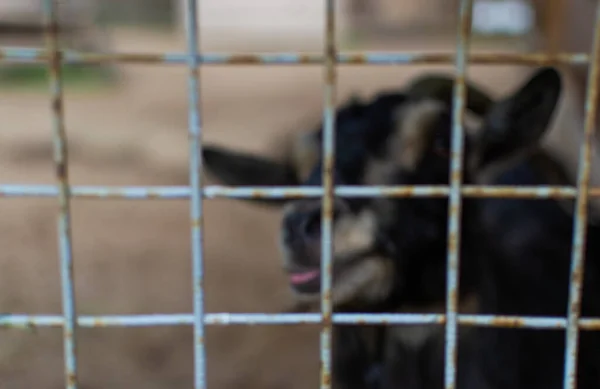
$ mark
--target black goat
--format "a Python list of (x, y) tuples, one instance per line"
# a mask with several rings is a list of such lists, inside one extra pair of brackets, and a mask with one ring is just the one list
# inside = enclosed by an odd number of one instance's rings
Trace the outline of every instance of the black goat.
[[(426, 311), (440, 311), (445, 299), (448, 199), (437, 198), (383, 199), (335, 199), (333, 301), (335, 311), (360, 312)], [(477, 312), (492, 314), (565, 315), (571, 241), (572, 219), (554, 200), (467, 199), (463, 202), (460, 283), (460, 299), (464, 312), (473, 300), (478, 303)], [(420, 80), (403, 92), (379, 94), (370, 104), (355, 100), (338, 110), (336, 122), (337, 142), (335, 184), (356, 185), (423, 185), (448, 184), (451, 129), (451, 78), (440, 76)], [(561, 77), (555, 69), (543, 68), (510, 97), (495, 103), (475, 87), (469, 86), (467, 108), (484, 120), (477, 133), (466, 132), (464, 182), (512, 185), (542, 185), (561, 179), (560, 168), (537, 148), (551, 118), (561, 92)], [(336, 326), (334, 334), (334, 382), (344, 388), (433, 388), (442, 386), (443, 360), (443, 333), (440, 326), (399, 326), (387, 329), (381, 326)], [(477, 328), (460, 333), (458, 387), (463, 388), (559, 388), (562, 383), (564, 338), (562, 331)], [(203, 150), (207, 168), (229, 185), (321, 185), (321, 128), (305, 135), (292, 147), (288, 160), (278, 162), (208, 146)], [(319, 299), (320, 227), (320, 199), (291, 201), (284, 206), (281, 240), (285, 268), (290, 274), (291, 287), (301, 301), (312, 302)], [(580, 388), (598, 384), (597, 342), (593, 334), (582, 334), (590, 343), (581, 350)], [(586, 294), (594, 286), (595, 268), (586, 273)], [(593, 303), (584, 299), (584, 314), (594, 313)], [(594, 250), (592, 229), (587, 251)], [(541, 241), (546, 235), (550, 242)]]

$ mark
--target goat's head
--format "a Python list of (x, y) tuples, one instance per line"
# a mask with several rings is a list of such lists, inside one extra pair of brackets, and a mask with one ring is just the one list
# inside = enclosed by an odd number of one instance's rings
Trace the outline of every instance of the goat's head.
[[(333, 302), (336, 307), (363, 307), (383, 302), (393, 294), (394, 298), (418, 300), (423, 303), (438, 301), (445, 295), (445, 283), (448, 200), (444, 198), (420, 198), (402, 199), (380, 198), (335, 198), (333, 228)], [(452, 77), (436, 76), (419, 79), (402, 92), (380, 94), (367, 103), (354, 98), (336, 112), (336, 149), (334, 181), (336, 185), (448, 185), (450, 164)], [(561, 87), (559, 74), (549, 67), (539, 71), (511, 97), (496, 103), (475, 87), (469, 85), (467, 95), (467, 108), (482, 119), (482, 131), (465, 139), (465, 182), (475, 182), (480, 171), (516, 156), (537, 144), (554, 109)], [(283, 161), (271, 160), (207, 145), (203, 154), (207, 168), (225, 184), (240, 186), (322, 185), (321, 127), (298, 137)], [(283, 212), (280, 239), (285, 270), (289, 272), (292, 289), (301, 300), (315, 301), (319, 298), (320, 280), (321, 198), (296, 200), (260, 200), (272, 204), (283, 204)]]

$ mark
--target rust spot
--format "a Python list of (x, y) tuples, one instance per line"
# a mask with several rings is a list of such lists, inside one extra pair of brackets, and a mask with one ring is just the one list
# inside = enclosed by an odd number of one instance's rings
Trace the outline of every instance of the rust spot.
[(320, 361), (321, 381), (321, 386), (324, 386), (331, 387), (331, 375), (329, 371), (326, 371), (326, 368), (323, 360)]
[(358, 53), (356, 54), (348, 55), (346, 60), (345, 63), (350, 64), (366, 64), (368, 61), (367, 56), (363, 53)]
[(571, 278), (571, 283), (580, 286), (583, 278), (583, 266), (578, 266), (574, 271)]
[(30, 332), (35, 333), (37, 331), (37, 327), (33, 322), (29, 322), (23, 327)]
[(312, 55), (308, 54), (301, 54), (298, 58), (299, 63), (302, 64), (316, 64), (320, 62), (319, 59)]
[(286, 193), (283, 197), (286, 199), (294, 199), (303, 197), (301, 193), (300, 192), (292, 191), (294, 192)]
[[(571, 276), (571, 285), (575, 285), (580, 291), (582, 287), (583, 276), (584, 270), (583, 261), (582, 259), (581, 264), (583, 266), (579, 266), (575, 268)], [(572, 300), (569, 305), (570, 313), (576, 317), (578, 317), (580, 313), (581, 297), (581, 293), (579, 293), (576, 299)], [(577, 248), (580, 252), (582, 249), (582, 247)], [(585, 256), (585, 253), (581, 254)]]
[(239, 55), (234, 55), (228, 58), (226, 62), (228, 64), (259, 64), (263, 63), (262, 59), (258, 56), (257, 55), (245, 54), (237, 54)]
[(51, 104), (51, 108), (53, 112), (55, 115), (59, 115), (62, 113), (63, 109), (63, 99), (60, 97), (55, 97), (54, 99), (53, 97)]
[[(549, 192), (549, 196), (552, 197), (559, 197), (561, 194), (560, 190), (556, 189), (551, 189)], [(513, 196), (516, 197), (518, 196)]]
[(468, 194), (474, 197), (484, 197), (485, 192), (483, 191), (481, 187), (476, 187), (472, 189), (467, 191), (463, 191), (463, 195), (466, 194)]
[[(164, 55), (160, 54), (120, 54), (116, 56), (112, 56), (115, 62), (122, 62), (145, 63), (160, 63), (165, 61)], [(111, 60), (111, 56), (99, 54), (89, 54), (84, 56), (85, 58), (101, 62), (107, 59)]]
[(56, 174), (57, 178), (62, 182), (66, 181), (67, 175), (67, 167), (64, 161), (60, 161), (55, 164)]
[(437, 53), (430, 53), (432, 54), (427, 53), (422, 56), (423, 63), (440, 64), (446, 63), (453, 62), (455, 57), (453, 54)]
[(450, 233), (448, 244), (448, 252), (452, 252), (456, 249), (457, 245), (457, 235), (454, 231)]
[(328, 66), (326, 70), (326, 83), (330, 85), (333, 85), (336, 81), (336, 71), (334, 66), (332, 65), (330, 66)]
[(205, 337), (199, 336), (196, 341), (198, 343), (196, 344), (203, 345), (204, 343), (204, 338)]
[(251, 198), (255, 199), (259, 199), (265, 197), (265, 193), (261, 190), (252, 190), (250, 196)]
[(75, 372), (68, 372), (67, 375), (67, 386), (70, 387), (76, 387), (77, 385), (77, 377)]
[(459, 170), (453, 170), (451, 173), (451, 180), (457, 182), (461, 183), (462, 172)]
[[(322, 321), (322, 325), (326, 327), (332, 326), (333, 322), (332, 320), (332, 316), (331, 312), (328, 312), (324, 315), (323, 316)], [(325, 292), (325, 295), (324, 300), (329, 303), (327, 304), (330, 305), (331, 303), (331, 292)]]
[(458, 301), (457, 292), (456, 288), (450, 291), (450, 306), (454, 308), (454, 312), (455, 310), (458, 314), (457, 309), (457, 303)]
[[(588, 53), (565, 53), (548, 55), (544, 53), (507, 53), (497, 52), (495, 53), (476, 53), (468, 55), (469, 63), (474, 64), (491, 64), (495, 65), (504, 64), (537, 65), (570, 64), (574, 63), (581, 64), (590, 62)], [(78, 63), (98, 63), (109, 62), (151, 64), (163, 64), (166, 60), (165, 55), (161, 53), (124, 53), (114, 54), (92, 53), (78, 53), (74, 59)], [(403, 65), (426, 64), (452, 64), (455, 60), (455, 55), (451, 53), (416, 53), (404, 53), (409, 59), (396, 60), (392, 58), (388, 61), (380, 62), (373, 65), (383, 65), (392, 64)], [(260, 54), (256, 54), (238, 55), (229, 58), (225, 61), (217, 61), (206, 63), (204, 65), (222, 65), (223, 63), (253, 65), (265, 63)], [(323, 55), (314, 54), (299, 54), (297, 62), (284, 61), (287, 64), (323, 64)], [(356, 53), (354, 54), (346, 54), (343, 63), (351, 65), (360, 65), (368, 63), (367, 53)], [(46, 49), (38, 52), (33, 60), (39, 62), (48, 61), (52, 56)], [(15, 57), (7, 55), (6, 51), (0, 50), (0, 60)], [(280, 61), (272, 61), (277, 64)], [(31, 60), (28, 56), (27, 61)]]
[(600, 321), (596, 320), (591, 320), (590, 322), (586, 322), (584, 321), (581, 325), (580, 323), (580, 328), (584, 330), (600, 330)]
[(95, 327), (106, 327), (105, 322), (99, 319), (94, 319), (92, 326)]
[[(332, 221), (333, 217), (333, 208), (332, 203), (333, 202), (328, 199), (323, 203), (323, 207), (324, 219), (326, 221)], [(331, 268), (329, 265), (326, 272), (331, 273)]]
[[(47, 24), (46, 29), (47, 34), (53, 39), (56, 39), (57, 36), (59, 31), (59, 27), (57, 22), (54, 17), (56, 15), (52, 15), (53, 17), (51, 21)], [(56, 13), (56, 9), (51, 12)]]
[(495, 318), (491, 320), (491, 325), (494, 326), (513, 328), (517, 328), (524, 327), (525, 323), (522, 319), (514, 318)]
[[(157, 199), (161, 199), (161, 197), (160, 193), (152, 191), (149, 191), (147, 195), (147, 198), (152, 200)], [(123, 195), (122, 192), (121, 195)]]
[(195, 229), (198, 228), (200, 228), (201, 224), (201, 219), (197, 218), (192, 218), (191, 221), (191, 227)]
[(337, 62), (337, 54), (335, 38), (335, 20), (333, 12), (328, 12), (332, 10), (328, 10), (326, 17), (325, 57), (326, 71), (326, 82), (332, 86), (335, 82), (336, 73), (335, 69), (335, 65)]
[(328, 373), (324, 373), (322, 377), (322, 384), (326, 386), (331, 387), (331, 375)]

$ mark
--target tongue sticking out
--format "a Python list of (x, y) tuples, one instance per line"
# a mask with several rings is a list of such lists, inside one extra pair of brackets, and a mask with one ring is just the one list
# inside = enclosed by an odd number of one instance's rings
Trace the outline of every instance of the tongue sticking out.
[(313, 280), (320, 276), (320, 270), (314, 270), (312, 271), (308, 271), (308, 272), (292, 274), (290, 277), (291, 281), (291, 283), (296, 284), (302, 284)]

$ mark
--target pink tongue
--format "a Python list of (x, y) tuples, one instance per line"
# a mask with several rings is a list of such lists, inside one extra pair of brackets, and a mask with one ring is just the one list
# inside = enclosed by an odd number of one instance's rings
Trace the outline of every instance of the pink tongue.
[(308, 271), (310, 272), (292, 274), (290, 277), (292, 283), (295, 284), (300, 284), (305, 283), (314, 279), (318, 277), (321, 271), (317, 270), (313, 270), (315, 271)]

